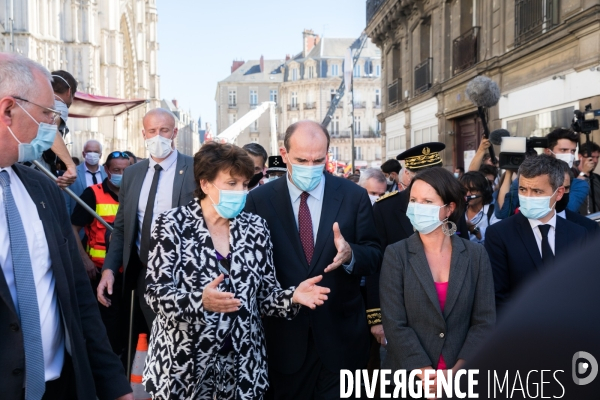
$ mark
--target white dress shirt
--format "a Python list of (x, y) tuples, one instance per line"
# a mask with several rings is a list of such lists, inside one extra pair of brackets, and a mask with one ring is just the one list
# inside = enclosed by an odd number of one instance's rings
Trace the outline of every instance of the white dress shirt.
[[(46, 381), (57, 379), (62, 371), (64, 359), (64, 335), (62, 321), (55, 289), (55, 279), (53, 273), (49, 250), (42, 222), (40, 218), (35, 204), (21, 181), (11, 168), (0, 168), (7, 171), (10, 177), (10, 188), (19, 212), (26, 235), (35, 284), (40, 317), (41, 335), (45, 368), (45, 377)], [(3, 189), (0, 185), (0, 265), (9, 289), (17, 313), (19, 309), (16, 288), (5, 208)]]
[[(552, 210), (553, 216), (548, 222), (544, 223), (551, 226), (548, 232), (548, 238), (549, 244), (553, 253), (556, 254), (555, 247), (555, 238), (556, 220), (557, 216), (556, 211)], [(542, 250), (541, 245), (542, 239), (542, 235), (539, 229), (539, 225), (545, 225), (541, 221), (532, 219), (528, 219), (535, 237), (537, 245), (541, 256), (542, 254)]]
[(482, 208), (471, 220), (468, 220), (467, 212), (465, 212), (465, 219), (473, 224), (479, 228), (480, 232), (481, 240), (477, 239), (476, 235), (469, 232), (470, 241), (483, 244), (485, 240), (485, 232), (488, 226), (494, 224), (500, 220), (496, 217), (493, 211), (488, 224), (488, 211), (491, 204), (485, 204)]
[(90, 187), (90, 186), (94, 185), (93, 179), (93, 175), (97, 176), (96, 177), (97, 183), (102, 183), (102, 178), (101, 169), (100, 171), (101, 166), (98, 165), (98, 169), (94, 172), (89, 170), (86, 163), (84, 162), (85, 175), (86, 183), (86, 187)]
[[(176, 164), (178, 153), (176, 149), (165, 159), (159, 163), (163, 170), (160, 173), (153, 211), (153, 220), (151, 230), (154, 226), (154, 221), (159, 214), (165, 211), (172, 209), (173, 186), (176, 170)], [(149, 160), (149, 165), (141, 190), (138, 203), (138, 209), (137, 213), (138, 219), (138, 232), (136, 242), (138, 253), (140, 247), (143, 221), (150, 189), (155, 172), (154, 168), (157, 163), (151, 156)]]
[[(325, 177), (324, 174), (316, 188), (309, 192), (307, 203), (311, 216), (313, 231), (313, 235), (314, 243), (316, 244), (322, 209), (324, 195), (325, 181)], [(289, 174), (286, 174), (286, 179), (291, 201), (297, 229), (299, 229), (298, 216), (301, 199), (300, 197), (303, 192), (290, 181)], [(352, 257), (350, 263), (341, 265), (347, 273), (352, 273), (355, 261), (352, 251)]]

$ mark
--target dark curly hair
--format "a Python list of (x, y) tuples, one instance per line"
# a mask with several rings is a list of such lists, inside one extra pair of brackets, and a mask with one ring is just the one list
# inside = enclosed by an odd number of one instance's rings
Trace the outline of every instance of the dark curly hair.
[(229, 171), (231, 176), (241, 176), (249, 180), (254, 174), (254, 164), (252, 160), (245, 150), (232, 144), (224, 143), (210, 142), (203, 145), (194, 157), (194, 177), (197, 187), (195, 192), (195, 196), (202, 200), (206, 195), (199, 186), (200, 180), (205, 179), (210, 182), (214, 181), (220, 171)]

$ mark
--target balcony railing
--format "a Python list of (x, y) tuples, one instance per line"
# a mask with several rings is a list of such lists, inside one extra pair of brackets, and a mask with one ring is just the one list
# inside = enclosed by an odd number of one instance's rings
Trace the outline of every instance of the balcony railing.
[(478, 62), (478, 38), (480, 27), (473, 27), (453, 41), (453, 73), (455, 75), (472, 67)]
[(397, 79), (388, 85), (388, 106), (392, 106), (398, 103), (401, 99), (402, 82), (401, 79)]
[(229, 109), (236, 109), (237, 107), (237, 103), (229, 103), (228, 106)]
[(310, 102), (308, 103), (304, 103), (304, 109), (306, 110), (311, 109), (315, 109), (316, 107), (316, 103), (314, 102)]
[(250, 103), (250, 108), (253, 109), (257, 107), (259, 105), (256, 103)]
[(427, 59), (415, 67), (414, 76), (414, 91), (416, 95), (423, 93), (430, 89), (432, 85), (432, 68), (433, 58), (427, 58)]
[(298, 111), (299, 109), (299, 105), (297, 104), (288, 104), (287, 106), (287, 110), (290, 111)]
[[(380, 132), (372, 131), (358, 131), (360, 132), (355, 132), (354, 138), (377, 138), (381, 137)], [(330, 135), (332, 139), (338, 138), (341, 139), (347, 139), (351, 138), (351, 131), (338, 131), (336, 132), (331, 132)]]
[(355, 100), (354, 104), (354, 108), (357, 109), (362, 109), (366, 108), (366, 102), (356, 102)]
[(376, 109), (380, 109), (381, 107), (381, 102), (379, 101), (374, 101), (373, 104), (373, 108)]
[(368, 25), (370, 21), (377, 12), (385, 2), (387, 0), (367, 0), (366, 5), (366, 19), (367, 25)]
[(558, 24), (559, 0), (515, 0), (515, 46), (518, 46), (537, 36), (546, 32)]
[[(337, 105), (337, 108), (343, 108), (343, 104), (342, 101), (339, 101)], [(327, 104), (328, 109), (331, 105), (331, 101), (328, 101)]]

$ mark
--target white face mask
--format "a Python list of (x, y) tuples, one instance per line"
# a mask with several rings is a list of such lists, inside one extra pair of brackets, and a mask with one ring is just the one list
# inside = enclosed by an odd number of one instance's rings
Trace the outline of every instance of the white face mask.
[(569, 168), (572, 168), (575, 157), (574, 154), (568, 153), (556, 154), (552, 152), (555, 156), (555, 158), (556, 158), (565, 162), (568, 164)]
[(372, 205), (374, 205), (374, 204), (380, 196), (374, 195), (368, 194), (370, 195), (368, 195), (371, 201)]
[(172, 138), (170, 139), (165, 138), (160, 135), (156, 135), (156, 136), (150, 139), (145, 140), (146, 147), (154, 158), (161, 159), (165, 158), (171, 153), (172, 149), (171, 145), (172, 143)]
[(66, 123), (68, 119), (68, 106), (61, 100), (55, 94), (56, 99), (55, 100), (55, 110), (60, 111), (61, 117), (61, 119)]
[(100, 154), (95, 152), (87, 152), (85, 155), (85, 162), (90, 165), (97, 165), (99, 162), (100, 158)]

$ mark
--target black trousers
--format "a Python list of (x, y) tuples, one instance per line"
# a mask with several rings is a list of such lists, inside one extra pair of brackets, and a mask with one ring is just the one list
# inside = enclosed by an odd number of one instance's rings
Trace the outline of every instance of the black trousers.
[[(122, 298), (122, 273), (117, 273), (115, 276), (115, 280), (112, 295), (105, 294), (111, 301), (111, 307), (106, 307), (98, 302), (99, 309), (101, 318), (107, 331), (107, 335), (113, 351), (118, 355), (122, 353), (126, 333), (123, 329), (122, 312), (121, 308)], [(96, 279), (90, 280), (94, 297), (97, 297), (97, 288), (101, 278), (100, 272), (96, 277)]]
[[(45, 382), (45, 392), (41, 400), (77, 400), (76, 389), (76, 384), (74, 370), (70, 355), (65, 351), (63, 367), (59, 378), (55, 380)], [(25, 389), (23, 389), (21, 399), (25, 399)]]
[(319, 357), (313, 340), (312, 329), (309, 333), (307, 352), (305, 360), (299, 371), (293, 374), (284, 374), (279, 372), (272, 368), (269, 368), (271, 389), (269, 391), (272, 396), (275, 400), (328, 400), (339, 399), (340, 391), (340, 378), (339, 371), (331, 371), (326, 368)]

